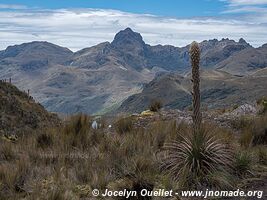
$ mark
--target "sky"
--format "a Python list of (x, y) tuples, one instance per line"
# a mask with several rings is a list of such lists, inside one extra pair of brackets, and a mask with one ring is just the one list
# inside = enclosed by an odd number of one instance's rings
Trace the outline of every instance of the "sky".
[(200, 42), (204, 40), (228, 38), (236, 40), (243, 38), (251, 44), (256, 47), (260, 46), (267, 42), (267, 0), (44, 0), (0, 0), (0, 50), (4, 49), (8, 46), (33, 41), (48, 41), (69, 48), (74, 51), (89, 47), (105, 41), (112, 41), (116, 33), (121, 30), (130, 27), (135, 31), (140, 32), (145, 42), (152, 45), (160, 44), (164, 45), (168, 44), (178, 46), (184, 46), (195, 40)]

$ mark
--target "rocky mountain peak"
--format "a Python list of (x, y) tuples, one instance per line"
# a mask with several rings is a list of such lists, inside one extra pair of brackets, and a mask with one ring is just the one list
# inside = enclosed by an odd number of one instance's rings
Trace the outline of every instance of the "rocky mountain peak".
[(135, 32), (130, 28), (126, 28), (126, 29), (121, 31), (116, 34), (114, 39), (112, 43), (111, 44), (116, 47), (119, 48), (126, 46), (130, 46), (141, 47), (145, 45), (145, 44), (142, 37), (140, 33)]
[(249, 44), (242, 38), (240, 38), (239, 41), (239, 43), (245, 44)]

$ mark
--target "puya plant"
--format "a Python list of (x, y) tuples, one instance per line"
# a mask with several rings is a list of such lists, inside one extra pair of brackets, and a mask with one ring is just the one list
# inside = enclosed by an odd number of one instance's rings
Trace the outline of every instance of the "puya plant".
[[(192, 96), (193, 112), (192, 116), (193, 122), (193, 130), (190, 130), (189, 133), (178, 133), (179, 135), (178, 140), (164, 144), (163, 148), (157, 153), (160, 163), (160, 167), (163, 172), (173, 177), (175, 181), (177, 181), (179, 186), (183, 188), (200, 188), (204, 187), (229, 188), (231, 187), (231, 180), (227, 181), (227, 179), (233, 158), (232, 149), (226, 144), (219, 140), (211, 130), (202, 126), (202, 118), (200, 108), (200, 88), (199, 90), (200, 80), (199, 68), (200, 60), (200, 48), (197, 42), (193, 42), (190, 49), (190, 53), (192, 68)], [(225, 177), (218, 177), (218, 174)]]
[(201, 125), (201, 121), (202, 119), (200, 109), (200, 91), (199, 87), (200, 83), (199, 66), (200, 62), (200, 50), (199, 46), (197, 42), (193, 42), (191, 45), (190, 50), (190, 55), (192, 67), (192, 78), (191, 80), (193, 85), (192, 98), (193, 114), (192, 119), (193, 117), (193, 122), (194, 134), (198, 134), (196, 133), (199, 132)]

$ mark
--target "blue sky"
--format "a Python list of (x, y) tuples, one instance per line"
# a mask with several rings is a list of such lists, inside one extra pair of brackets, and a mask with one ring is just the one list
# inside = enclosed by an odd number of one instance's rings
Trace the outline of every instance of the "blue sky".
[(145, 42), (152, 45), (161, 44), (168, 44), (178, 46), (184, 46), (195, 40), (200, 42), (204, 40), (228, 38), (236, 40), (242, 37), (254, 46), (257, 47), (267, 43), (267, 0), (41, 0), (0, 0), (0, 50), (4, 49), (8, 46), (33, 41), (46, 41), (67, 47), (74, 51), (94, 45), (106, 41), (112, 41), (116, 33), (121, 30), (130, 27), (135, 31), (140, 32)]
[(135, 13), (145, 13), (164, 16), (189, 17), (190, 16), (204, 16), (217, 15), (224, 10), (224, 7), (227, 6), (227, 2), (225, 2), (218, 0), (22, 0), (1, 0), (0, 2), (4, 4), (9, 4), (18, 5), (22, 4), (31, 7), (38, 7), (54, 9), (65, 8), (93, 8), (112, 9)]

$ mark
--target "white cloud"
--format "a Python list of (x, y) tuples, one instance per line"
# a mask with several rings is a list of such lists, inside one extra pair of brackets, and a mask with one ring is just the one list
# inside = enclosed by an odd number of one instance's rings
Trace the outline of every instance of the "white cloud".
[(23, 5), (13, 4), (0, 4), (0, 9), (27, 9), (27, 6)]
[(16, 12), (8, 11), (0, 11), (0, 49), (4, 49), (9, 45), (19, 44), (24, 42), (37, 41), (46, 41), (70, 48), (75, 51), (87, 47), (106, 41), (111, 41), (116, 33), (121, 30), (130, 27), (134, 30), (141, 33), (145, 41), (149, 44), (168, 44), (178, 46), (183, 46), (188, 44), (195, 40), (199, 41), (216, 38), (220, 39), (228, 37), (236, 40), (242, 37), (255, 46), (259, 46), (267, 41), (267, 18), (262, 15), (257, 15), (241, 19), (217, 18), (193, 18), (187, 19), (171, 18), (167, 18), (150, 15), (135, 14), (113, 10), (93, 9), (66, 9), (52, 10), (32, 9), (30, 10), (17, 10)]
[(230, 5), (234, 6), (238, 6), (251, 5), (263, 5), (267, 4), (267, 0), (224, 0), (222, 1), (227, 1), (231, 4)]
[(226, 9), (227, 8), (223, 13), (258, 13), (256, 14), (263, 13), (267, 13), (267, 0), (219, 0), (227, 3)]

